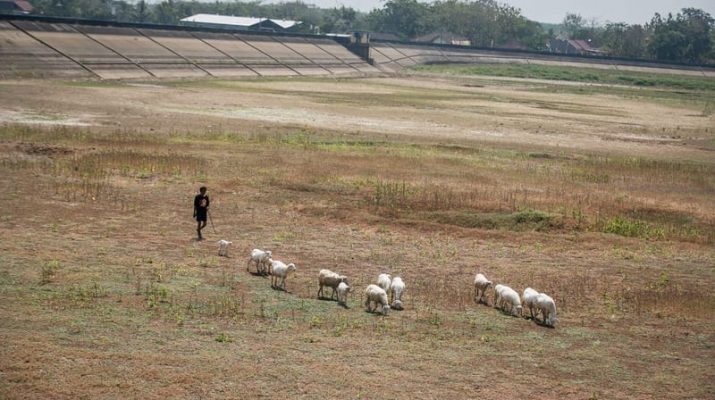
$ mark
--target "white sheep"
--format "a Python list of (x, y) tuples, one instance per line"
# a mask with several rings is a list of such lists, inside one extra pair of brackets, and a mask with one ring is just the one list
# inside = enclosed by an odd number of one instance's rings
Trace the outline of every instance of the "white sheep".
[[(524, 290), (522, 298), (522, 304), (523, 308), (528, 308), (530, 312), (530, 315), (533, 320), (534, 317), (534, 309), (536, 306), (535, 302), (537, 297), (539, 294), (537, 291), (529, 287)], [(538, 309), (537, 312), (538, 315)]]
[(500, 294), (502, 290), (505, 286), (500, 284), (497, 284), (494, 288), (495, 293), (494, 306), (495, 308), (499, 308), (500, 306), (501, 299)]
[(345, 282), (340, 282), (340, 283), (337, 288), (337, 295), (338, 303), (342, 305), (346, 306), (347, 302), (347, 296), (352, 290), (352, 288)]
[(475, 300), (479, 303), (484, 303), (484, 298), (486, 291), (493, 283), (487, 279), (483, 274), (477, 273), (475, 277), (474, 283), (475, 291)]
[(246, 271), (249, 271), (251, 263), (254, 263), (256, 267), (256, 273), (261, 275), (265, 275), (269, 273), (269, 260), (271, 259), (272, 255), (271, 251), (265, 251), (258, 249), (252, 249), (251, 256), (248, 261)]
[(271, 273), (271, 286), (275, 288), (280, 288), (285, 291), (285, 282), (288, 275), (291, 271), (296, 271), (297, 267), (292, 263), (287, 265), (283, 262), (270, 259), (269, 262), (269, 266)]
[(522, 315), (522, 310), (521, 301), (518, 293), (514, 290), (507, 286), (502, 286), (498, 294), (499, 302), (498, 304), (503, 311), (507, 311), (509, 314), (513, 315), (515, 310), (519, 315)]
[(383, 273), (378, 276), (377, 283), (377, 285), (383, 289), (386, 293), (388, 291), (391, 285), (391, 276), (388, 274)]
[(319, 273), (319, 290), (317, 295), (319, 299), (322, 298), (323, 292), (323, 288), (326, 286), (332, 289), (331, 297), (329, 298), (333, 299), (336, 293), (336, 289), (340, 283), (347, 283), (347, 277), (336, 273), (327, 269), (322, 269)]
[(390, 292), (391, 302), (390, 300), (391, 307), (398, 310), (402, 310), (403, 308), (401, 300), (401, 296), (405, 289), (405, 285), (403, 281), (400, 277), (395, 277), (391, 282), (390, 289), (389, 294)]
[(219, 248), (218, 251), (218, 256), (223, 256), (228, 257), (228, 246), (233, 243), (231, 241), (223, 240), (219, 240), (218, 243)]
[[(387, 295), (386, 291), (379, 286), (373, 284), (369, 284), (365, 291), (366, 300), (365, 301), (365, 305), (368, 312), (372, 312), (377, 310), (377, 305), (380, 304), (382, 308), (382, 314), (386, 316), (390, 308), (388, 302)], [(375, 303), (375, 307), (372, 309), (372, 303)]]
[(543, 293), (542, 293), (537, 296), (535, 301), (535, 305), (537, 309), (537, 316), (540, 311), (542, 314), (543, 320), (543, 324), (547, 326), (553, 327), (557, 320), (557, 316), (555, 303), (553, 299), (549, 296)]

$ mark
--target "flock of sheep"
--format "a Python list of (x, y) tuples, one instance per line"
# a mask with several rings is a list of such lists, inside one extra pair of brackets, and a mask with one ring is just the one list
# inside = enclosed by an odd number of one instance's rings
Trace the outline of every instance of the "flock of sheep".
[[(505, 285), (497, 284), (494, 288), (494, 306), (511, 315), (517, 314), (522, 317), (524, 308), (528, 308), (532, 319), (536, 321), (540, 313), (542, 317), (541, 324), (552, 327), (557, 320), (556, 307), (554, 300), (546, 294), (538, 292), (531, 288), (526, 288), (521, 296), (513, 289)], [(368, 312), (375, 312), (379, 309), (382, 314), (386, 315), (390, 309), (403, 310), (402, 295), (406, 287), (403, 280), (399, 277), (393, 278), (389, 275), (384, 273), (378, 276), (376, 283), (368, 285), (365, 291), (365, 306)], [(251, 271), (249, 267), (253, 264), (258, 275), (271, 275), (271, 287), (285, 290), (285, 283), (287, 276), (297, 268), (292, 262), (286, 265), (283, 261), (273, 260), (271, 251), (253, 249), (247, 263), (247, 271)], [(326, 269), (321, 269), (318, 277), (319, 289), (317, 295), (319, 299), (323, 298), (325, 286), (332, 289), (330, 299), (336, 298), (339, 304), (346, 306), (347, 296), (352, 291), (347, 277)], [(485, 297), (487, 291), (493, 284), (482, 273), (477, 273), (474, 280), (475, 302), (488, 304)], [(233, 242), (219, 240), (219, 256), (228, 256), (228, 246)]]

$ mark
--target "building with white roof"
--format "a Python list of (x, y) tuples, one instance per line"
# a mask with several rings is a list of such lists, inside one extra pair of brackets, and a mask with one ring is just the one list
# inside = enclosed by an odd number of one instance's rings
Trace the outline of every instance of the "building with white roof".
[(300, 24), (300, 21), (277, 19), (247, 17), (231, 16), (208, 14), (197, 14), (181, 19), (181, 23), (185, 25), (224, 29), (255, 30), (278, 32), (286, 31)]

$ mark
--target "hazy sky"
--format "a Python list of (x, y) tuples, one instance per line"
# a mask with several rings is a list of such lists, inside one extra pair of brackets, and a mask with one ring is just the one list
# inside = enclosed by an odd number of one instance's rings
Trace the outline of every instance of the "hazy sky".
[[(522, 9), (523, 13), (527, 18), (541, 22), (561, 22), (567, 12), (578, 13), (588, 20), (594, 18), (600, 22), (610, 21), (615, 22), (642, 23), (649, 22), (656, 11), (666, 16), (669, 11), (675, 13), (685, 7), (701, 8), (715, 17), (715, 0), (497, 0)], [(368, 11), (381, 5), (381, 0), (302, 0), (308, 4), (315, 4), (321, 7), (333, 7), (343, 5), (364, 11)], [(280, 0), (269, 0), (264, 2), (280, 2)]]

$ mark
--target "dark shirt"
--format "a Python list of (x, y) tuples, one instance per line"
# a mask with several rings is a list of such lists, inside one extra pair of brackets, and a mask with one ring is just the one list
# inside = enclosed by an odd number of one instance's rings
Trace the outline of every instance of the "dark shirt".
[(194, 210), (198, 213), (204, 213), (206, 212), (210, 202), (209, 199), (208, 195), (205, 195), (199, 194), (195, 196), (194, 203)]

